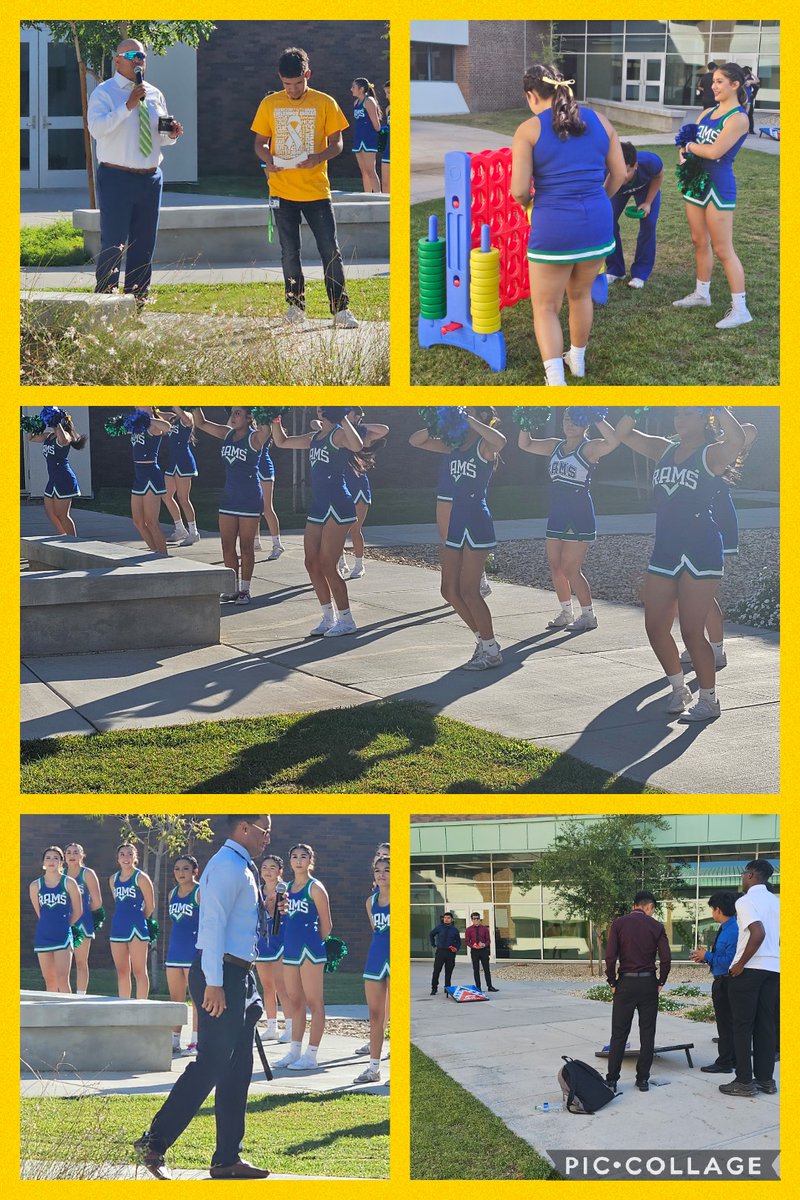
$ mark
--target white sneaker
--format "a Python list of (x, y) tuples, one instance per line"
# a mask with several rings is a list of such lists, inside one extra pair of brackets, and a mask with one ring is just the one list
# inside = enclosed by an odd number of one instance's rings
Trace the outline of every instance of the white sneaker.
[(320, 1069), (316, 1057), (305, 1054), (288, 1064), (288, 1069), (299, 1071), (315, 1071)]
[(325, 631), (324, 637), (334, 637), (350, 635), (357, 631), (357, 626), (352, 617), (348, 618), (342, 618), (340, 617), (335, 624)]
[(596, 616), (584, 614), (580, 616), (567, 627), (574, 632), (581, 632), (593, 630), (597, 628), (598, 624)]
[(337, 564), (337, 572), (340, 578), (347, 580), (350, 576), (350, 569), (345, 557), (342, 556)]
[(180, 545), (187, 536), (189, 531), (185, 530), (175, 529), (172, 533), (167, 536), (165, 540), (168, 545)]
[(688, 686), (685, 685), (678, 689), (674, 689), (666, 710), (668, 713), (675, 714), (683, 713), (689, 704), (691, 704), (693, 697), (691, 691)]
[(348, 578), (351, 580), (355, 580), (363, 577), (366, 573), (364, 565), (362, 564), (359, 566), (357, 565), (350, 569)]
[(694, 291), (683, 298), (673, 302), (673, 307), (683, 308), (700, 307), (707, 307), (711, 306), (711, 300), (709, 296), (706, 296), (696, 291)]
[(606, 282), (610, 285), (625, 278), (623, 276), (619, 276), (608, 273), (606, 273)]
[(182, 1057), (192, 1057), (197, 1055), (197, 1045), (196, 1040), (188, 1044), (180, 1053)]
[(644, 283), (645, 281), (637, 277), (633, 277), (628, 281), (628, 286), (635, 289), (640, 289), (644, 287)]
[(364, 1044), (355, 1050), (354, 1053), (357, 1056), (362, 1056), (370, 1054), (370, 1047), (369, 1042)]
[(277, 1028), (270, 1029), (268, 1028), (261, 1033), (262, 1041), (277, 1042), (279, 1041), (279, 1033)]
[(236, 601), (238, 598), (239, 592), (233, 593), (224, 593), (220, 594), (220, 601), (223, 603), (228, 603)]
[(684, 649), (680, 655), (679, 660), (682, 666), (692, 666), (692, 659), (688, 649)]
[(261, 552), (263, 549), (260, 537), (257, 536), (254, 541), (254, 545), (253, 547), (255, 552)]
[(297, 1053), (293, 1053), (290, 1051), (285, 1057), (273, 1064), (275, 1067), (282, 1068), (288, 1068), (294, 1063), (300, 1060), (302, 1056)]
[(281, 543), (276, 546), (274, 544), (271, 552), (265, 561), (275, 561), (285, 552), (285, 548)]
[(246, 606), (250, 604), (251, 600), (251, 593), (243, 590), (238, 593), (233, 603), (238, 606)]
[(199, 532), (195, 534), (190, 532), (186, 536), (182, 541), (177, 544), (180, 546), (189, 546), (197, 543), (201, 540)]
[(461, 669), (472, 671), (481, 671), (501, 666), (503, 662), (502, 654), (499, 650), (497, 654), (489, 654), (479, 645), (477, 649), (478, 651)]
[(715, 668), (718, 670), (726, 667), (728, 663), (726, 651), (724, 649), (718, 653), (715, 650)]
[(727, 329), (736, 327), (751, 322), (753, 319), (751, 314), (746, 308), (737, 310), (731, 307), (722, 319), (716, 323), (716, 329)]
[(485, 597), (492, 594), (492, 589), (484, 572), (481, 577), (480, 584), (480, 596)]
[(308, 636), (315, 637), (322, 637), (336, 624), (335, 620), (324, 616), (318, 625), (311, 630)]
[(276, 1040), (278, 1044), (287, 1044), (291, 1042), (292, 1038), (290, 1029), (285, 1029)]
[(359, 1084), (376, 1083), (381, 1081), (381, 1077), (380, 1070), (377, 1071), (370, 1067), (369, 1067), (353, 1080), (354, 1084)]
[(290, 303), (285, 311), (284, 318), (288, 324), (298, 326), (304, 324), (305, 320), (305, 312), (296, 305)]
[(567, 613), (562, 610), (552, 620), (548, 622), (546, 628), (551, 629), (560, 629), (569, 626), (573, 620), (573, 616), (571, 612)]
[(562, 355), (563, 360), (571, 375), (576, 378), (584, 378), (586, 373), (585, 370), (585, 363), (580, 367), (576, 367), (573, 363), (570, 352), (568, 351)]
[(719, 717), (721, 712), (721, 708), (719, 700), (711, 701), (701, 698), (679, 718), (679, 722), (686, 723), (700, 722), (715, 719)]
[(359, 323), (352, 313), (349, 308), (341, 310), (334, 315), (332, 323), (332, 328), (351, 329), (358, 327)]

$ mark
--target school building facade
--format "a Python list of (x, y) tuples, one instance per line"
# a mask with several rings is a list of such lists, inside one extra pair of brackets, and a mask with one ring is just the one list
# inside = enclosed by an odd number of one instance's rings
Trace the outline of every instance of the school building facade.
[[(414, 960), (433, 957), (428, 935), (446, 910), (453, 911), (462, 939), (472, 911), (478, 911), (492, 932), (492, 960), (589, 960), (590, 932), (586, 921), (563, 916), (550, 889), (539, 885), (528, 888), (525, 873), (553, 841), (567, 816), (411, 816), (411, 953)], [(771, 883), (778, 889), (780, 860), (779, 816), (772, 814), (667, 814), (668, 829), (653, 831), (653, 841), (679, 870), (683, 882), (675, 897), (661, 906), (658, 917), (665, 925), (674, 958), (684, 961), (713, 924), (706, 900), (717, 889), (738, 892), (743, 866), (754, 858), (767, 858), (775, 870)], [(597, 817), (579, 816), (576, 820), (589, 823)]]

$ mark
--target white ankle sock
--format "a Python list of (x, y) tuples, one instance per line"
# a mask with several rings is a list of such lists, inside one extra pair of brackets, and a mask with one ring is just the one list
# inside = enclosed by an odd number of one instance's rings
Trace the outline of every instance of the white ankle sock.
[(717, 642), (711, 641), (711, 645), (716, 654), (718, 655), (722, 653), (724, 649), (724, 640)]
[(681, 690), (684, 685), (684, 676), (682, 671), (673, 675), (667, 675), (667, 677), (674, 690), (678, 691)]
[(594, 616), (594, 611), (592, 602), (587, 606), (581, 606), (582, 615), (590, 616)]
[(339, 610), (337, 617), (338, 620), (352, 620), (350, 608)]
[(306, 1050), (306, 1057), (310, 1058), (316, 1061), (319, 1048), (318, 1046), (313, 1046), (309, 1044)]
[(698, 691), (699, 693), (699, 698), (712, 703), (716, 703), (716, 692), (715, 688), (707, 689), (701, 687)]
[(585, 360), (586, 346), (578, 347), (571, 345), (569, 352), (569, 355), (573, 366), (578, 370), (582, 370), (585, 365)]
[(561, 608), (564, 613), (568, 615), (572, 615), (573, 611), (572, 599), (565, 602), (560, 602)]
[(702, 281), (698, 279), (696, 281), (696, 293), (706, 298), (710, 298), (710, 281)]
[(379, 1072), (380, 1070), (380, 1059), (370, 1058), (370, 1068), (372, 1071)]
[(199, 533), (196, 522), (189, 522), (189, 532), (193, 535), (198, 537)]
[(552, 359), (544, 360), (543, 364), (548, 384), (558, 386), (566, 386), (564, 371), (564, 363), (562, 357)]
[(481, 649), (490, 654), (495, 655), (499, 652), (500, 648), (495, 638), (487, 639), (480, 638)]
[(334, 604), (330, 603), (331, 604), (322, 604), (322, 610), (323, 616), (326, 621), (336, 621), (336, 612)]
[(740, 293), (731, 293), (731, 300), (734, 311), (738, 312), (746, 310), (746, 292)]

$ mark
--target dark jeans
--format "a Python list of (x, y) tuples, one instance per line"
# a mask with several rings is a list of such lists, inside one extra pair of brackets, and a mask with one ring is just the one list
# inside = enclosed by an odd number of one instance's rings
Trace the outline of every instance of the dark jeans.
[(658, 1004), (658, 989), (656, 977), (652, 976), (621, 976), (618, 981), (612, 1005), (612, 1024), (610, 1049), (608, 1063), (608, 1079), (614, 1081), (619, 1079), (626, 1044), (632, 1025), (634, 1014), (638, 1013), (640, 1051), (636, 1066), (636, 1078), (639, 1082), (648, 1080), (653, 1058)]
[(746, 967), (739, 976), (729, 976), (728, 989), (733, 1021), (733, 1031), (736, 1060), (736, 1080), (743, 1083), (749, 1083), (755, 1080), (765, 1082), (773, 1080), (776, 1043), (776, 1010), (779, 988), (779, 973)]
[(733, 1031), (733, 1017), (730, 1003), (729, 992), (730, 976), (715, 976), (712, 985), (712, 1001), (714, 1009), (718, 1035), (717, 1057), (716, 1062), (718, 1066), (731, 1067), (735, 1064), (735, 1053)]
[(150, 1140), (156, 1149), (166, 1151), (187, 1127), (211, 1091), (215, 1088), (216, 1147), (211, 1166), (228, 1166), (240, 1158), (245, 1127), (245, 1112), (253, 1065), (254, 1029), (263, 1012), (260, 999), (246, 1006), (251, 997), (257, 995), (254, 974), (229, 963), (224, 963), (223, 980), (226, 1008), (219, 1018), (210, 1017), (202, 1008), (206, 982), (198, 954), (189, 971), (189, 990), (198, 1015), (198, 1057), (186, 1067), (150, 1126)]
[(281, 257), (287, 303), (305, 310), (305, 286), (301, 258), (301, 217), (304, 217), (314, 237), (323, 267), (325, 286), (332, 314), (349, 307), (349, 299), (346, 292), (343, 262), (337, 240), (335, 219), (331, 200), (295, 201), (280, 198), (275, 217), (281, 248)]
[(101, 247), (96, 266), (96, 292), (108, 292), (118, 287), (122, 259), (127, 245), (124, 292), (146, 297), (150, 286), (152, 271), (152, 258), (157, 237), (162, 189), (162, 174), (160, 168), (152, 175), (140, 175), (118, 170), (100, 163), (97, 168), (96, 180), (100, 222)]
[(456, 954), (451, 948), (445, 949), (437, 949), (435, 955), (431, 985), (433, 989), (438, 988), (440, 975), (443, 966), (444, 967), (445, 979), (445, 987), (450, 986), (456, 958)]
[(481, 949), (470, 949), (475, 983), (476, 987), (480, 989), (480, 967), (482, 964), (486, 982), (487, 989), (492, 986), (490, 967), (490, 950), (488, 946)]
[[(654, 198), (649, 215), (638, 222), (637, 243), (630, 276), (646, 281), (654, 268), (656, 253), (656, 227), (660, 209), (661, 195), (660, 190)], [(625, 273), (625, 264), (619, 224), (624, 208), (643, 202), (646, 188), (637, 202), (635, 194), (622, 196), (618, 193), (611, 200), (614, 216), (615, 248), (613, 253), (606, 261), (606, 272), (622, 277)], [(629, 223), (631, 219), (625, 218)]]

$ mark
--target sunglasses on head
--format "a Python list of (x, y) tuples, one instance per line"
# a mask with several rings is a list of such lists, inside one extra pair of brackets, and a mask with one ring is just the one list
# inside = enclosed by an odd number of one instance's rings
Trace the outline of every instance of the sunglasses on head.
[(126, 59), (130, 61), (146, 61), (147, 56), (144, 52), (134, 51), (129, 51), (127, 52), (121, 52), (118, 56)]

